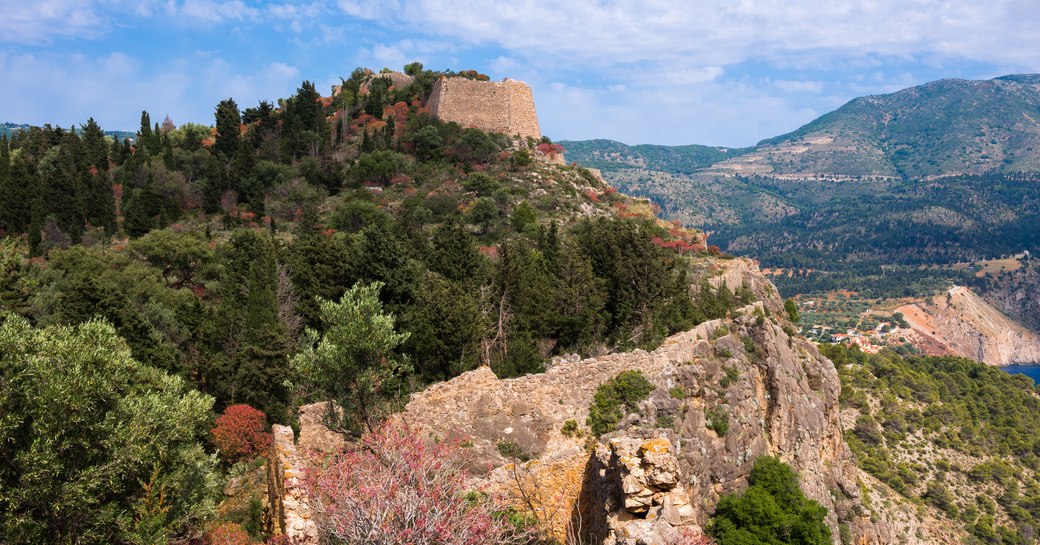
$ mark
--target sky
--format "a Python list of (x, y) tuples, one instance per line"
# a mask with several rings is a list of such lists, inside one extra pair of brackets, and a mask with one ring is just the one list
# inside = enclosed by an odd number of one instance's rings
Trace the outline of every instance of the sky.
[(238, 0), (0, 0), (0, 121), (71, 126), (93, 117), (107, 130), (136, 130), (143, 109), (155, 120), (212, 124), (216, 103), (231, 96), (243, 108), (293, 95), (303, 80), (313, 81), (324, 94), (358, 66), (399, 69), (408, 62), (421, 61), (428, 69), (478, 70), (498, 80), (508, 76), (531, 84), (543, 133), (556, 140), (607, 138), (631, 144), (702, 144), (741, 147), (790, 131), (860, 95), (885, 93), (947, 77), (978, 79), (1013, 73), (1040, 73), (1040, 3), (1036, 0), (517, 0), (306, 0), (301, 2)]

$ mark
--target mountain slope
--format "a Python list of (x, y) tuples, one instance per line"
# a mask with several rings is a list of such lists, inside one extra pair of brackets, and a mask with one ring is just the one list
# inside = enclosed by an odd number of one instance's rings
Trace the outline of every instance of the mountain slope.
[(945, 79), (887, 94), (857, 98), (793, 132), (760, 142), (750, 154), (715, 166), (719, 172), (796, 177), (899, 177), (916, 178), (957, 174), (977, 174), (993, 172), (1034, 172), (1040, 169), (1040, 75), (1015, 75), (981, 81)]
[(585, 141), (559, 141), (564, 146), (568, 159), (604, 171), (614, 171), (627, 168), (639, 168), (658, 171), (688, 174), (739, 155), (747, 150), (742, 149), (697, 145), (669, 146), (644, 144), (631, 146), (612, 140), (597, 139)]

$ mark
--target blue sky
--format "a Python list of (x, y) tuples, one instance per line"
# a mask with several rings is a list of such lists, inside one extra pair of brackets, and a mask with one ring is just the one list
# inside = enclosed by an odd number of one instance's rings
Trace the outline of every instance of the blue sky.
[(231, 95), (242, 107), (291, 95), (305, 78), (325, 92), (357, 66), (396, 68), (415, 59), (434, 69), (476, 69), (497, 79), (512, 77), (532, 84), (543, 132), (555, 139), (609, 138), (629, 143), (747, 145), (794, 129), (859, 95), (889, 92), (944, 77), (987, 78), (1010, 73), (1040, 72), (1040, 3), (1035, 0), (825, 0), (572, 0), (540, 1), (363, 0), (263, 1), (240, 0), (0, 0), (0, 121), (73, 125), (93, 116), (107, 129), (136, 129), (141, 110), (148, 110), (155, 121), (167, 115), (177, 124), (189, 121), (212, 124), (215, 103)]

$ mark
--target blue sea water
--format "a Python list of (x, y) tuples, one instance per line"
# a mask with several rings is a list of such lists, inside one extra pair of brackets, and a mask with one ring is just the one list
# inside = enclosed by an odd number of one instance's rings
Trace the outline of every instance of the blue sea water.
[(1024, 364), (1020, 365), (1003, 366), (1002, 369), (1010, 373), (1014, 373), (1023, 374), (1033, 379), (1034, 383), (1040, 384), (1040, 364)]

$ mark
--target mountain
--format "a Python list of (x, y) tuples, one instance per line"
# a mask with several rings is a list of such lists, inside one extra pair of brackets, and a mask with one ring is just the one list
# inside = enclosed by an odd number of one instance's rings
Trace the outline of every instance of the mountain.
[(920, 178), (949, 175), (1040, 171), (1040, 74), (1007, 75), (989, 80), (944, 79), (889, 94), (860, 97), (790, 133), (763, 140), (752, 148), (734, 149), (698, 145), (682, 146), (630, 146), (607, 140), (561, 142), (570, 153), (569, 158), (596, 168), (627, 166), (684, 175), (710, 168), (709, 172), (789, 178)]
[(609, 172), (627, 168), (641, 168), (651, 170), (687, 174), (695, 172), (703, 168), (726, 160), (744, 153), (746, 149), (693, 145), (674, 146), (652, 145), (639, 145), (631, 146), (612, 140), (599, 139), (584, 141), (560, 141), (570, 158), (590, 167)]
[(649, 161), (637, 148), (607, 141), (567, 142), (570, 160), (603, 168), (604, 177), (623, 191), (652, 198), (670, 219), (713, 231), (713, 241), (730, 252), (753, 256), (767, 266), (821, 270), (880, 264), (928, 265), (967, 262), (1035, 249), (1039, 242), (1031, 227), (1037, 220), (1040, 180), (1040, 75), (1013, 75), (982, 81), (946, 79), (888, 94), (858, 98), (791, 133), (764, 140), (752, 148), (737, 150), (699, 146), (665, 148), (674, 160)]
[(858, 98), (790, 133), (762, 141), (749, 153), (740, 158), (716, 165), (717, 171), (796, 178), (846, 178), (883, 177), (920, 178), (958, 174), (978, 174), (998, 172), (1035, 172), (1040, 170), (1040, 75), (1015, 75), (982, 81), (944, 79), (892, 93)]

